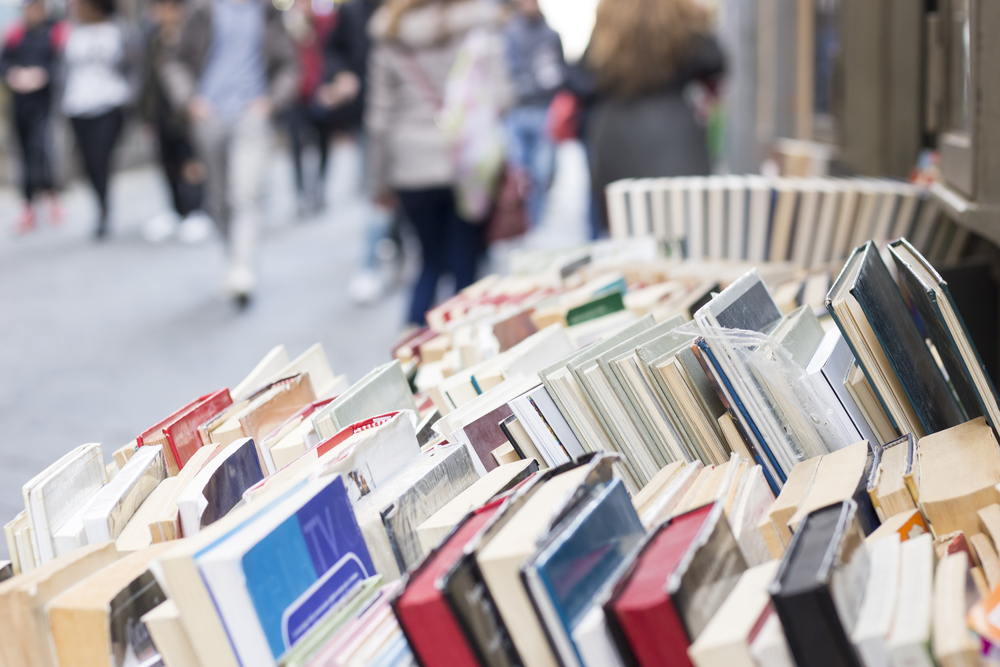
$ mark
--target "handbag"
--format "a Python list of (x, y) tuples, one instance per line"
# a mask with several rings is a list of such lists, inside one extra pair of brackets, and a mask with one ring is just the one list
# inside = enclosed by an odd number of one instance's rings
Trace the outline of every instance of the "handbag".
[(505, 165), (501, 175), (499, 189), (492, 211), (486, 226), (486, 245), (491, 245), (495, 242), (520, 237), (528, 232), (528, 223), (525, 204), (529, 183), (525, 175)]
[(546, 126), (548, 134), (554, 143), (558, 143), (576, 139), (579, 133), (579, 123), (580, 103), (576, 95), (568, 91), (561, 91), (554, 96), (547, 113)]

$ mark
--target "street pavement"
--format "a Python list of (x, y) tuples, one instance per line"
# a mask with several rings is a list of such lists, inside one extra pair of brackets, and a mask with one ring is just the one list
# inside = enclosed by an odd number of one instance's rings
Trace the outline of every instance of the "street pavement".
[[(282, 342), (292, 357), (321, 341), (334, 371), (356, 381), (373, 367), (388, 360), (392, 344), (404, 324), (407, 284), (401, 285), (374, 306), (353, 305), (346, 292), (347, 281), (360, 264), (364, 239), (362, 202), (358, 191), (360, 159), (350, 143), (334, 149), (325, 213), (310, 220), (296, 220), (290, 162), (279, 150), (273, 160), (257, 291), (250, 307), (241, 313), (219, 293), (225, 264), (222, 245), (215, 237), (202, 245), (150, 244), (141, 237), (143, 223), (167, 207), (166, 189), (156, 169), (145, 168), (117, 174), (112, 185), (111, 239), (99, 244), (90, 238), (96, 208), (89, 192), (80, 183), (70, 186), (62, 198), (67, 220), (59, 229), (44, 224), (32, 234), (16, 238), (11, 231), (19, 206), (15, 189), (0, 190), (0, 525), (24, 508), (20, 487), (30, 478), (73, 447), (88, 442), (102, 442), (106, 457), (147, 427), (198, 395), (236, 384), (270, 348)], [(584, 242), (586, 175), (581, 147), (570, 143), (559, 150), (559, 169), (544, 225), (515, 247), (568, 247)], [(419, 252), (409, 238), (403, 283), (413, 278)], [(512, 246), (493, 251), (490, 270), (503, 270)], [(6, 544), (0, 539), (0, 559), (6, 558)]]

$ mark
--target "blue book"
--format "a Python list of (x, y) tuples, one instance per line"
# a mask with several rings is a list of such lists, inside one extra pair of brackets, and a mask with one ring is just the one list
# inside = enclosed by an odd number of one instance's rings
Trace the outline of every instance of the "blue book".
[(197, 554), (195, 560), (225, 627), (237, 658), (242, 666), (271, 666), (318, 622), (357, 584), (374, 575), (375, 570), (340, 476), (332, 476), (312, 483), (271, 508), (262, 516)]
[(628, 555), (643, 539), (645, 531), (621, 480), (615, 479), (578, 508), (576, 513), (562, 522), (535, 556), (523, 569), (523, 579), (555, 652), (565, 666), (584, 664), (572, 638), (574, 630), (594, 604), (599, 592), (615, 574)]

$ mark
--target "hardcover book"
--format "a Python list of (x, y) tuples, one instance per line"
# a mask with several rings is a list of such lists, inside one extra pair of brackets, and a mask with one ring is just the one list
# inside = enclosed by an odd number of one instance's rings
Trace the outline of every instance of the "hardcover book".
[(177, 505), (184, 537), (196, 535), (203, 527), (210, 525), (221, 518), (240, 502), (246, 489), (264, 478), (253, 440), (246, 437), (229, 445), (210, 461), (205, 466), (178, 496)]

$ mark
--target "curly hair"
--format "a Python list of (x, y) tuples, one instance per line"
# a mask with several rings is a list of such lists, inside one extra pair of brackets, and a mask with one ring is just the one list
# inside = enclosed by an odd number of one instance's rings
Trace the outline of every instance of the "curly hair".
[(586, 63), (594, 75), (598, 87), (601, 91), (624, 97), (635, 97), (654, 90), (670, 80), (684, 61), (692, 36), (709, 31), (710, 17), (708, 11), (693, 0), (601, 0), (598, 6), (595, 25), (586, 57)]

